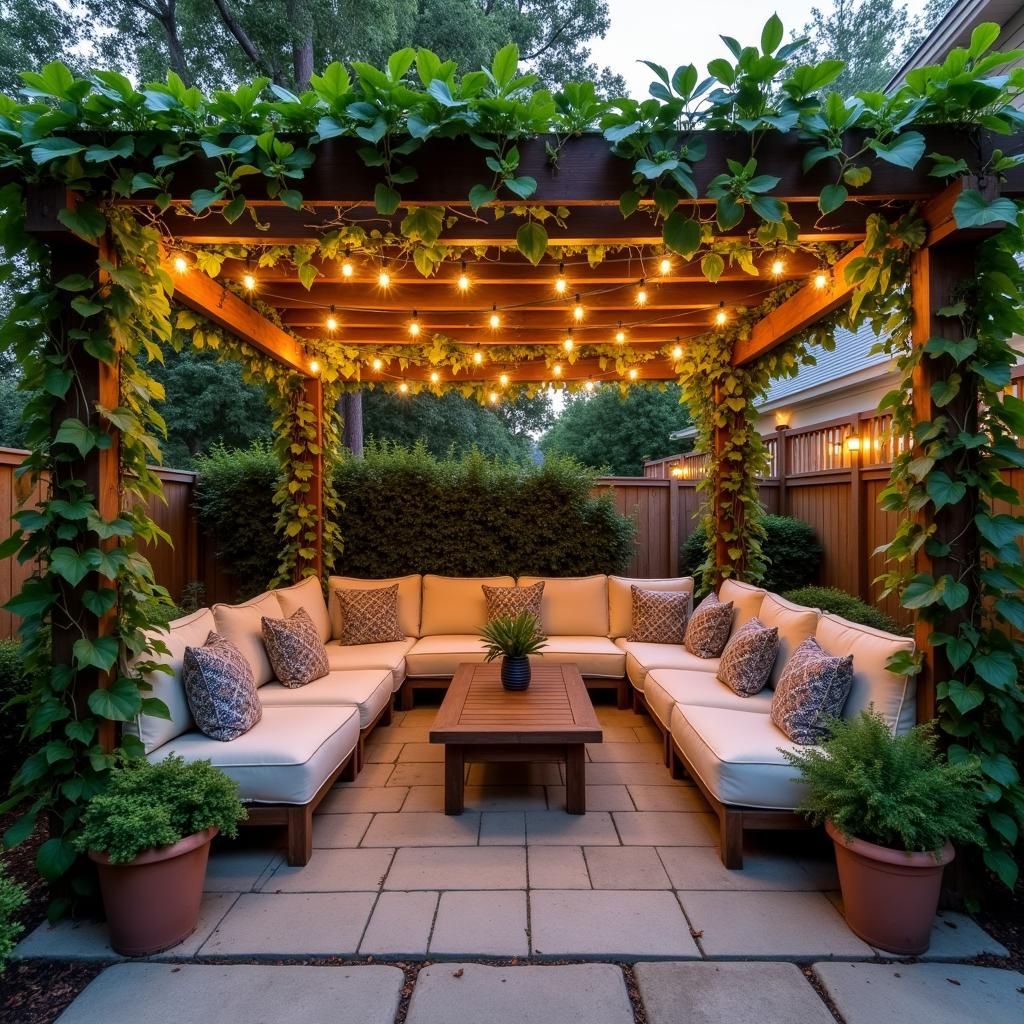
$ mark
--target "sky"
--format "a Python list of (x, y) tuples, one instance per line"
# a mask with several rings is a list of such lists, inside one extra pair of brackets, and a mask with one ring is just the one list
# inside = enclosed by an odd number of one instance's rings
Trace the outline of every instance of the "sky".
[[(762, 25), (774, 11), (782, 19), (788, 40), (791, 30), (802, 29), (812, 6), (831, 8), (829, 0), (725, 0), (609, 0), (611, 26), (607, 36), (593, 42), (593, 59), (600, 65), (607, 65), (626, 76), (630, 94), (644, 99), (653, 76), (646, 66), (636, 62), (637, 57), (665, 65), (670, 73), (681, 64), (694, 63), (703, 75), (708, 60), (729, 55), (719, 38), (719, 33), (734, 36), (744, 45), (758, 43)], [(924, 7), (924, 0), (909, 0), (908, 6), (916, 14)]]

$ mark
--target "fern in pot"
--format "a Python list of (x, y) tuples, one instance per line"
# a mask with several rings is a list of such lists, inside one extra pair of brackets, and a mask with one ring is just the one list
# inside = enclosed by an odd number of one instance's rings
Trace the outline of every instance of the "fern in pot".
[(524, 690), (529, 686), (530, 678), (529, 656), (541, 652), (547, 641), (534, 614), (524, 611), (515, 616), (496, 617), (482, 629), (481, 634), (486, 643), (487, 654), (485, 659), (488, 663), (502, 656), (501, 681), (506, 690)]
[(834, 844), (847, 921), (852, 930), (873, 947), (911, 957), (926, 952), (939, 899), (943, 869), (955, 857), (952, 842), (978, 843), (983, 838), (978, 822), (982, 794), (976, 761), (953, 764), (939, 753), (933, 727), (921, 724), (906, 734), (895, 737), (884, 719), (871, 709), (850, 720), (836, 720), (822, 746), (783, 754), (799, 771), (809, 793), (800, 808), (816, 824), (823, 823)]

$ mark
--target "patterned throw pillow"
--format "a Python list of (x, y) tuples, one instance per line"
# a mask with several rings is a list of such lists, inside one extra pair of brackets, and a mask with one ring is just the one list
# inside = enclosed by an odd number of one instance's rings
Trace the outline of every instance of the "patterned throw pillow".
[(840, 716), (853, 684), (853, 654), (843, 657), (827, 655), (814, 638), (808, 638), (799, 645), (789, 659), (776, 686), (770, 709), (771, 720), (795, 743), (803, 745), (816, 744), (827, 736), (829, 719)]
[(673, 644), (683, 644), (685, 637), (690, 594), (683, 592), (647, 591), (631, 584), (632, 604), (632, 625), (628, 640), (634, 642)]
[(357, 645), (396, 642), (406, 639), (398, 622), (398, 583), (391, 586), (367, 590), (337, 589), (333, 592), (342, 612), (342, 629), (340, 645)]
[(717, 674), (717, 678), (740, 696), (748, 697), (760, 692), (768, 682), (779, 648), (778, 627), (765, 627), (756, 617), (741, 626), (728, 641), (722, 655)]
[(481, 584), (487, 607), (488, 623), (498, 618), (519, 616), (524, 611), (532, 613), (539, 623), (541, 616), (541, 604), (545, 582), (541, 581), (534, 584), (522, 587), (497, 587)]
[(261, 629), (265, 648), (276, 678), (283, 685), (290, 688), (300, 687), (328, 674), (330, 669), (326, 650), (317, 628), (304, 608), (299, 607), (289, 618), (278, 619), (264, 616), (261, 620)]
[(714, 593), (710, 593), (695, 610), (686, 627), (684, 642), (685, 649), (696, 657), (705, 658), (717, 658), (721, 655), (730, 636), (733, 613), (733, 602), (721, 603)]
[(206, 735), (219, 741), (230, 741), (245, 733), (261, 720), (262, 710), (252, 670), (245, 658), (236, 646), (216, 632), (210, 632), (203, 647), (186, 647), (183, 660), (183, 681), (190, 709), (197, 727)]

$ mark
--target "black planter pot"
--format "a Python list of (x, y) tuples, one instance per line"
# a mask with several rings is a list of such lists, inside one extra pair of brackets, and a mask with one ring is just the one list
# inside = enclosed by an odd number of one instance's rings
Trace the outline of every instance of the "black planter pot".
[(506, 656), (502, 658), (501, 669), (501, 679), (503, 686), (506, 690), (518, 691), (524, 690), (529, 686), (531, 674), (529, 661), (528, 657), (510, 657)]

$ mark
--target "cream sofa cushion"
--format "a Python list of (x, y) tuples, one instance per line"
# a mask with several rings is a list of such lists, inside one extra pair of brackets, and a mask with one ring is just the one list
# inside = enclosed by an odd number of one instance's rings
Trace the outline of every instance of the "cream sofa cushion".
[(765, 589), (731, 579), (727, 579), (722, 582), (718, 592), (718, 598), (722, 603), (733, 602), (733, 617), (732, 632), (758, 615), (763, 599), (767, 593)]
[(393, 674), (388, 669), (365, 669), (346, 671), (332, 671), (327, 675), (301, 687), (289, 688), (275, 681), (259, 689), (259, 697), (264, 708), (279, 706), (339, 706), (358, 707), (361, 728), (366, 728), (393, 697)]
[(853, 654), (854, 682), (843, 712), (843, 718), (852, 718), (871, 705), (883, 717), (896, 734), (902, 734), (910, 730), (916, 722), (916, 677), (895, 674), (886, 668), (887, 659), (900, 651), (911, 653), (916, 649), (911, 637), (901, 637), (851, 622), (833, 614), (822, 614), (815, 635), (819, 644), (828, 654), (842, 656)]
[(805, 751), (811, 748), (794, 744), (772, 723), (769, 715), (711, 707), (676, 704), (672, 714), (671, 735), (697, 775), (712, 795), (724, 804), (757, 808), (794, 810), (806, 796), (806, 788), (799, 778), (797, 770), (785, 761), (780, 750)]
[(217, 631), (239, 649), (251, 667), (257, 688), (275, 678), (262, 638), (261, 620), (263, 616), (274, 618), (283, 618), (284, 614), (279, 600), (275, 592), (268, 592), (239, 605), (216, 604), (212, 608)]
[(632, 585), (645, 590), (664, 592), (687, 592), (691, 597), (691, 606), (694, 581), (692, 577), (653, 579), (636, 579), (610, 575), (608, 579), (609, 628), (608, 636), (612, 638), (625, 637), (630, 634), (632, 627)]
[(329, 609), (331, 629), (331, 638), (338, 639), (342, 634), (342, 614), (340, 605), (333, 592), (338, 589), (367, 590), (379, 589), (398, 584), (397, 606), (399, 626), (406, 637), (418, 637), (420, 632), (422, 577), (419, 573), (388, 579), (365, 579), (336, 576), (330, 576), (328, 580)]
[(321, 640), (326, 643), (331, 635), (330, 617), (319, 577), (309, 577), (298, 583), (286, 588), (279, 588), (274, 591), (279, 601), (284, 617), (289, 619), (300, 607), (305, 610), (316, 627)]
[(520, 577), (518, 585), (523, 588), (543, 581), (544, 589), (541, 604), (541, 625), (546, 634), (554, 636), (607, 636), (609, 631), (608, 578), (604, 574), (585, 577)]
[(451, 679), (458, 665), (465, 662), (480, 663), (485, 659), (486, 647), (482, 638), (475, 634), (439, 634), (424, 636), (417, 640), (406, 658), (407, 674), (412, 677)]
[(717, 674), (721, 658), (702, 659), (688, 652), (682, 645), (641, 643), (626, 640), (622, 645), (626, 653), (626, 674), (634, 687), (642, 691), (644, 687), (644, 679), (653, 668), (669, 668), (683, 670), (695, 670)]
[(531, 657), (531, 661), (536, 665), (553, 664), (576, 664), (582, 676), (618, 679), (622, 679), (625, 673), (625, 652), (611, 640), (603, 636), (581, 635), (552, 635), (540, 655)]
[(482, 588), (484, 584), (494, 587), (507, 587), (516, 585), (512, 576), (473, 578), (446, 577), (434, 575), (424, 575), (422, 585), (422, 610), (419, 636), (424, 637), (440, 635), (461, 635), (478, 633), (487, 622), (487, 607)]
[(143, 695), (159, 699), (166, 705), (170, 714), (170, 720), (146, 715), (142, 715), (124, 725), (124, 733), (138, 737), (146, 755), (183, 733), (195, 728), (182, 678), (185, 647), (201, 647), (216, 626), (212, 611), (204, 608), (190, 615), (171, 621), (166, 631), (157, 629), (147, 631), (146, 636), (151, 640), (164, 642), (170, 654), (151, 654), (135, 660), (153, 661), (170, 666), (172, 673), (152, 672), (142, 677), (153, 687)]
[(723, 708), (743, 712), (769, 714), (772, 696), (771, 691), (763, 690), (751, 697), (743, 697), (710, 673), (702, 671), (667, 669), (653, 669), (646, 677), (644, 685), (644, 698), (653, 715), (667, 732), (670, 728), (673, 709), (677, 703), (688, 705)]
[(180, 736), (147, 755), (150, 762), (157, 762), (174, 753), (190, 762), (207, 758), (239, 784), (241, 799), (246, 802), (300, 805), (308, 803), (332, 773), (356, 748), (359, 738), (359, 713), (355, 706), (291, 706), (264, 708), (262, 718), (251, 730), (231, 742), (219, 742), (195, 730)]
[(340, 670), (349, 671), (372, 669), (383, 669), (392, 672), (394, 689), (397, 691), (406, 677), (406, 656), (416, 642), (415, 638), (408, 637), (402, 641), (387, 643), (359, 645), (342, 645), (334, 640), (326, 644), (329, 666), (332, 672)]
[(767, 685), (773, 688), (780, 678), (783, 668), (795, 649), (805, 640), (815, 635), (820, 613), (817, 609), (809, 608), (792, 603), (772, 593), (766, 593), (756, 617), (767, 627), (776, 627), (778, 631), (778, 652)]

